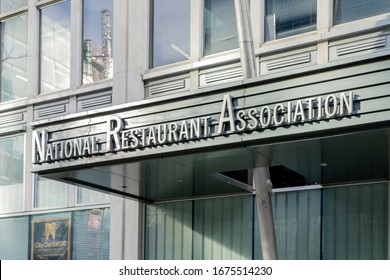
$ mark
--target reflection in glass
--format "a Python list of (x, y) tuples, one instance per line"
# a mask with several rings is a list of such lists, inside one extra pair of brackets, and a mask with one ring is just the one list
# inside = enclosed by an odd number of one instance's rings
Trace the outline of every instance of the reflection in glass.
[(41, 45), (40, 56), (40, 63), (41, 93), (46, 93), (58, 90), (69, 88), (70, 78), (70, 0), (52, 6), (41, 9), (41, 28), (40, 41)]
[(190, 49), (190, 0), (154, 0), (153, 31), (153, 67), (179, 62), (189, 59)]
[(72, 260), (108, 260), (110, 251), (110, 208), (102, 208), (100, 209), (93, 209), (73, 212), (72, 223), (73, 230), (72, 251)]
[[(258, 215), (254, 201), (254, 196), (231, 197), (169, 203), (154, 205), (148, 205), (146, 209), (146, 224), (145, 255), (146, 259), (262, 259), (261, 245), (259, 231)], [(295, 192), (277, 192), (272, 197), (272, 203), (275, 222), (275, 229), (279, 259), (320, 259), (321, 251), (321, 190), (301, 191)]]
[(322, 230), (323, 249), (322, 253), (323, 259), (358, 260), (370, 260), (389, 259), (388, 251), (389, 237), (389, 229), (388, 225), (389, 217), (389, 186), (387, 182), (351, 186), (336, 188), (325, 188), (323, 191), (323, 215), (322, 219), (323, 223)]
[(23, 217), (0, 218), (0, 227), (1, 231), (0, 236), (0, 260), (28, 260), (29, 238), (29, 216), (22, 216)]
[(317, 12), (317, 0), (266, 0), (265, 4), (266, 8), (265, 23), (266, 31), (265, 29), (266, 41), (278, 39), (287, 37), (311, 31), (316, 30)]
[(68, 192), (68, 186), (67, 184), (45, 178), (44, 177), (36, 176), (34, 198), (34, 207), (39, 208), (46, 208), (65, 207), (67, 206)]
[(390, 1), (386, 0), (372, 0), (374, 1), (360, 0), (353, 1), (347, 0), (339, 0), (335, 1), (334, 8), (334, 24), (340, 24), (369, 17), (386, 13), (390, 12)]
[(83, 29), (83, 84), (90, 83), (112, 78), (113, 68), (112, 39), (112, 17), (113, 5), (112, 0), (84, 0)]
[(52, 212), (47, 214), (31, 215), (30, 222), (30, 228), (33, 223), (38, 220), (48, 220), (55, 219), (70, 218), (71, 222), (71, 242), (70, 247), (72, 260), (98, 260), (102, 259), (106, 260), (109, 259), (110, 245), (110, 219), (111, 213), (110, 208), (98, 208), (96, 209), (91, 209), (78, 211)]
[(101, 191), (96, 191), (89, 189), (81, 187), (78, 188), (77, 203), (80, 204), (90, 204), (107, 203), (111, 200), (109, 200), (109, 196), (107, 193), (99, 192)]
[(204, 12), (204, 55), (208, 55), (233, 49), (238, 48), (238, 40), (236, 20), (234, 4), (234, 0), (227, 0), (223, 1), (219, 0), (205, 0), (204, 5), (205, 5)]
[(28, 4), (28, 0), (1, 0), (0, 3), (0, 13), (4, 13), (9, 12), (22, 7), (26, 7)]
[(0, 213), (20, 211), (24, 209), (24, 138), (23, 134), (18, 136), (0, 138)]
[(242, 259), (252, 259), (253, 255), (253, 196), (241, 196), (243, 197), (222, 198), (202, 200), (179, 202), (154, 205), (148, 205), (146, 209), (146, 224), (145, 259), (151, 259)]
[(26, 96), (27, 74), (27, 16), (26, 14), (3, 21), (1, 24), (1, 68), (1, 94), (0, 101), (3, 102), (16, 99), (21, 98)]

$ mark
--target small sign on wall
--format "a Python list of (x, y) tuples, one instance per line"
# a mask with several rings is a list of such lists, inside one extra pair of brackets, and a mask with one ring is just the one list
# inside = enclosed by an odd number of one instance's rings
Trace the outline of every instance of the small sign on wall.
[(31, 241), (32, 239), (31, 250), (31, 260), (70, 260), (71, 236), (71, 218), (51, 218), (47, 219), (34, 220), (32, 223), (32, 234)]

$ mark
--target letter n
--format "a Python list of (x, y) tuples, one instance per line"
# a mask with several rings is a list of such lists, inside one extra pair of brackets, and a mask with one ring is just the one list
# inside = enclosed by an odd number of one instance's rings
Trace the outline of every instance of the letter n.
[(33, 138), (32, 157), (32, 162), (35, 163), (41, 162), (45, 160), (46, 152), (46, 148), (48, 137), (48, 131), (44, 129), (42, 133), (36, 130), (33, 130)]

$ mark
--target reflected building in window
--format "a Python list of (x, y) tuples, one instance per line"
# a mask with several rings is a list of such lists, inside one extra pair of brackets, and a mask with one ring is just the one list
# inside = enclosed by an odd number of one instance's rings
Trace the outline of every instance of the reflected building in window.
[(26, 97), (28, 80), (27, 73), (27, 60), (28, 56), (27, 49), (27, 15), (24, 14), (1, 22), (1, 49), (0, 53), (1, 59), (1, 91), (0, 102), (4, 102), (12, 100)]
[(112, 41), (111, 18), (111, 14), (108, 8), (101, 11), (101, 30), (100, 35), (101, 39), (101, 43), (97, 42), (92, 39), (86, 38), (87, 35), (84, 36), (83, 47), (83, 84), (91, 83), (108, 79), (112, 78), (113, 68)]
[(71, 34), (70, 5), (70, 1), (66, 1), (55, 5), (47, 7), (41, 10), (41, 19), (40, 42), (41, 47), (40, 54), (40, 93), (47, 93), (69, 88), (70, 84), (70, 41)]

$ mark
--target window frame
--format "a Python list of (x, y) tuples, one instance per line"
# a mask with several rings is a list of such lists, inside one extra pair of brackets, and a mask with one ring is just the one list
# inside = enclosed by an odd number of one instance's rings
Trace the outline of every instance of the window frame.
[[(44, 95), (50, 95), (54, 93), (69, 90), (72, 88), (72, 73), (76, 72), (72, 64), (73, 60), (72, 58), (76, 55), (73, 49), (72, 43), (74, 40), (75, 35), (73, 35), (72, 28), (74, 25), (74, 21), (72, 17), (74, 13), (73, 12), (73, 7), (77, 0), (58, 0), (56, 1), (46, 1), (38, 2), (36, 7), (38, 10), (38, 28), (37, 32), (38, 44), (37, 52), (38, 60), (38, 82), (37, 80), (38, 86), (38, 90), (35, 96)], [(69, 74), (69, 83), (67, 88), (60, 89), (56, 89), (52, 91), (42, 92), (42, 17), (43, 19), (42, 12), (43, 9), (47, 8), (67, 2), (68, 1), (70, 5), (70, 10), (69, 19), (70, 23), (69, 38), (70, 43), (69, 52), (70, 56), (69, 61), (69, 70), (73, 70)]]
[[(26, 25), (27, 34), (26, 49), (25, 47), (26, 53), (26, 80), (27, 78), (26, 85), (26, 89), (24, 93), (25, 96), (11, 99), (12, 100), (2, 101), (3, 97), (2, 90), (3, 80), (2, 82), (2, 77), (0, 77), (0, 104), (2, 104), (19, 100), (25, 99), (27, 98), (29, 93), (28, 90), (29, 82), (30, 84), (29, 77), (30, 79), (29, 70), (29, 41), (28, 34), (30, 30), (29, 31), (28, 20), (28, 11), (25, 6), (14, 11), (12, 11), (6, 14), (0, 14), (0, 32), (4, 31), (3, 30), (3, 26), (5, 21), (9, 20), (25, 15), (27, 20)], [(1, 55), (2, 50), (1, 49), (0, 56), (0, 71), (3, 72), (3, 67), (2, 62), (3, 59)], [(0, 42), (3, 47), (2, 33), (0, 37)]]
[[(84, 18), (85, 6), (85, 0), (75, 0), (77, 1), (71, 0), (78, 3), (72, 10), (72, 12), (77, 14), (77, 18), (78, 18), (81, 24), (73, 24), (72, 32), (77, 34), (74, 40), (76, 41), (80, 40), (74, 46), (75, 52), (79, 47), (79, 53), (80, 57), (79, 61), (72, 62), (80, 68), (80, 78), (74, 77), (75, 82), (73, 83), (77, 86), (87, 86), (94, 85), (98, 83), (103, 83), (112, 81), (113, 77), (113, 69), (112, 67), (112, 71), (111, 76), (112, 77), (96, 81), (86, 83), (84, 80), (84, 57), (83, 53), (84, 43), (84, 30), (85, 22)], [(114, 31), (113, 29), (114, 25), (114, 19), (113, 21), (114, 13), (114, 5), (115, 0), (111, 0), (112, 6), (112, 10), (110, 15), (111, 19), (111, 63), (113, 67), (114, 63), (114, 49), (113, 47), (114, 43), (114, 39), (113, 35)], [(72, 70), (72, 63), (71, 68)]]
[(194, 17), (192, 13), (194, 6), (198, 3), (192, 0), (188, 0), (189, 2), (189, 15), (190, 13), (189, 20), (189, 54), (188, 52), (189, 58), (185, 59), (171, 63), (165, 64), (160, 64), (154, 67), (155, 61), (155, 57), (154, 53), (155, 45), (155, 27), (154, 29), (155, 21), (155, 1), (159, 0), (150, 0), (149, 19), (149, 42), (148, 63), (149, 69), (156, 69), (166, 67), (172, 65), (179, 65), (187, 63), (192, 60), (193, 54), (193, 50), (194, 46), (192, 44), (192, 38), (191, 34), (194, 29)]
[(36, 196), (39, 192), (37, 188), (38, 188), (39, 182), (39, 175), (33, 174), (32, 193), (32, 209), (35, 210), (44, 210), (59, 209), (63, 209), (74, 206), (74, 203), (72, 203), (74, 197), (75, 196), (71, 194), (75, 191), (73, 191), (73, 186), (68, 184), (65, 184), (62, 186), (66, 188), (66, 201), (65, 205), (42, 206), (38, 206), (36, 202)]
[(332, 16), (331, 17), (332, 27), (342, 26), (344, 25), (353, 24), (359, 21), (363, 21), (377, 18), (379, 19), (383, 17), (385, 17), (390, 14), (390, 11), (387, 12), (364, 17), (338, 23), (336, 23), (336, 14), (337, 16), (336, 10), (337, 8), (335, 4), (337, 4), (335, 2), (339, 0), (332, 0), (332, 4), (331, 11)]
[(7, 211), (1, 212), (0, 210), (0, 217), (4, 215), (26, 211), (26, 162), (27, 144), (26, 142), (27, 138), (26, 133), (14, 133), (12, 134), (0, 136), (0, 140), (4, 139), (17, 137), (22, 136), (23, 142), (23, 172), (23, 179), (22, 186), (23, 184), (22, 193), (22, 201), (23, 199), (22, 205), (23, 205), (22, 209), (20, 209), (12, 211)]
[[(42, 92), (41, 81), (41, 38), (40, 40), (41, 32), (42, 9), (64, 2), (68, 0), (41, 0), (36, 3), (35, 9), (37, 9), (37, 35), (38, 41), (34, 49), (37, 57), (36, 60), (38, 66), (34, 66), (34, 71), (37, 71), (36, 80), (37, 90), (34, 94), (34, 96), (47, 95), (54, 95), (63, 92), (68, 92), (75, 89), (82, 88), (89, 89), (87, 88), (95, 89), (97, 84), (100, 87), (105, 85), (112, 87), (113, 77), (106, 79), (89, 83), (83, 83), (83, 40), (84, 18), (83, 20), (84, 12), (84, 0), (69, 0), (70, 4), (70, 51), (70, 66), (69, 85), (67, 88), (46, 92)], [(113, 9), (111, 17), (112, 21), (112, 27), (111, 34), (113, 37), (114, 23), (113, 16), (115, 8), (115, 0), (112, 1)], [(112, 40), (112, 47), (115, 43), (114, 37)], [(114, 48), (111, 49), (114, 53)]]

